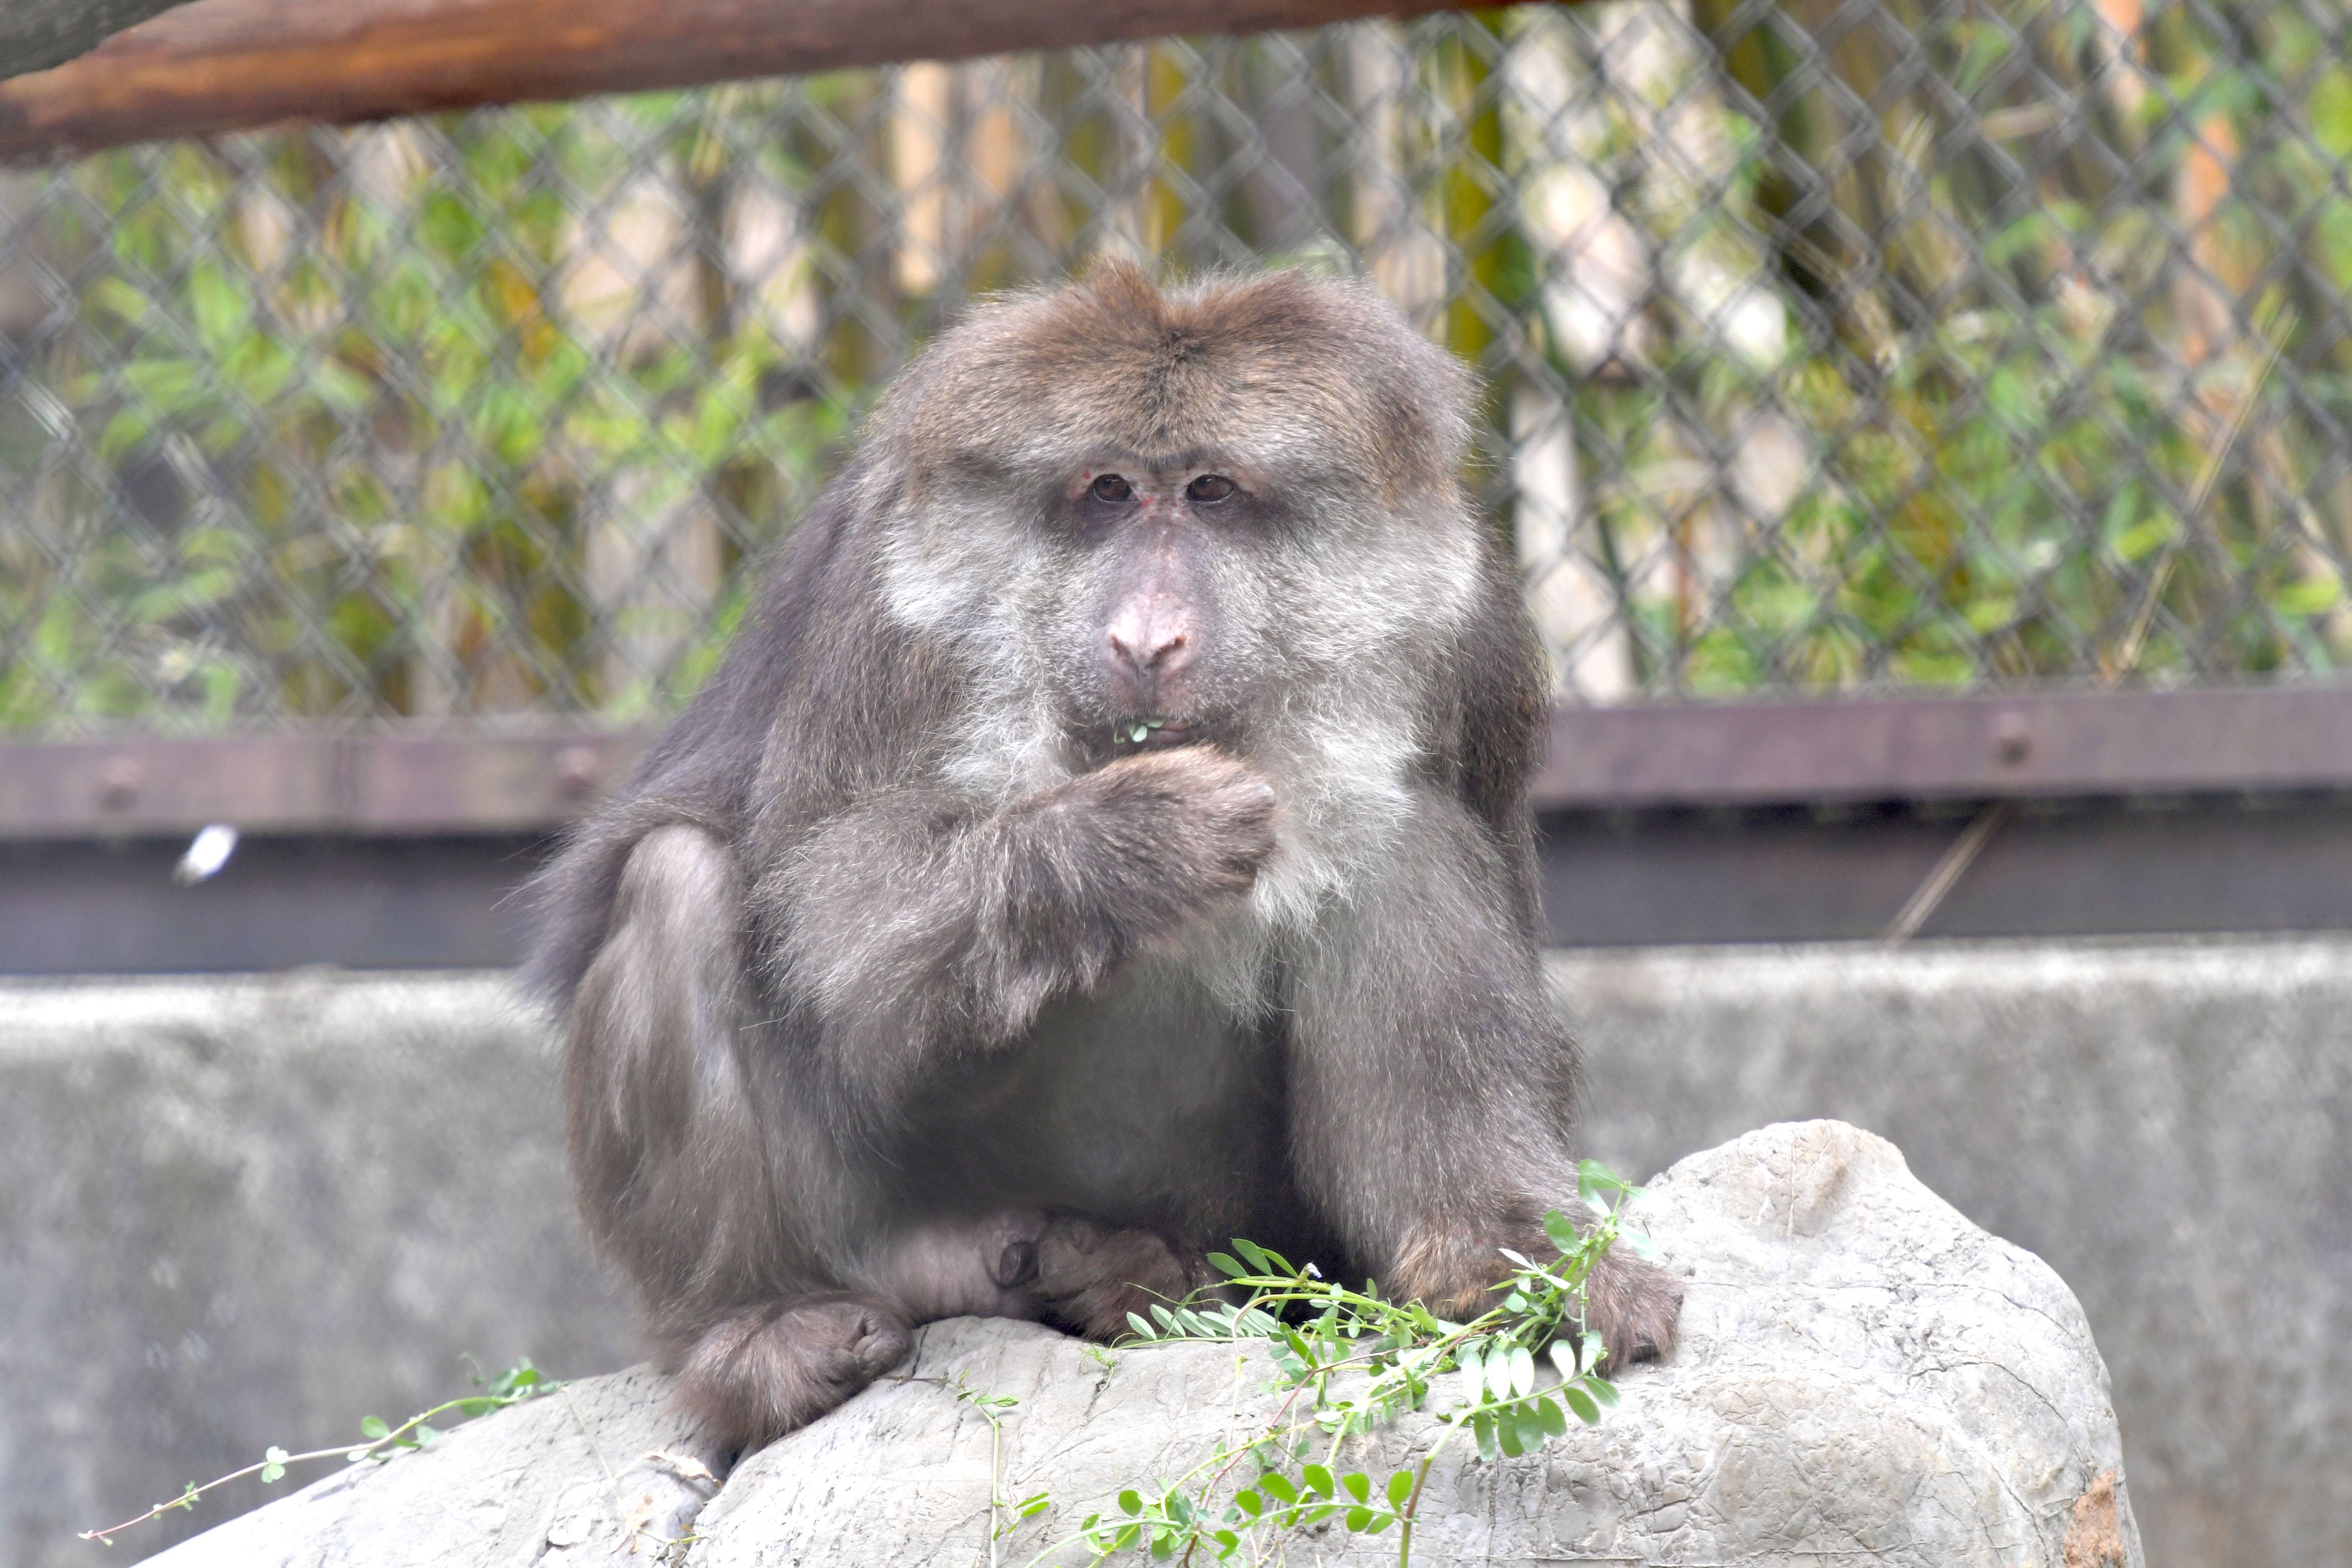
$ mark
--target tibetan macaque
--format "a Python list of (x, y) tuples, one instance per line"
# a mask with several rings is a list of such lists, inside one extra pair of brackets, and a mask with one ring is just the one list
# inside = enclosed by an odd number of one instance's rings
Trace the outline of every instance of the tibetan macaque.
[[(818, 1416), (903, 1356), (912, 1325), (964, 1312), (1037, 1319), (1099, 1338), (1126, 1332), (1128, 1311), (1208, 1283), (1202, 1251), (1239, 1235), (1459, 1317), (1482, 1310), (1509, 1247), (1549, 1257), (1539, 1218), (1576, 1193), (1569, 1138), (1576, 1059), (1539, 973), (1528, 783), (1544, 712), (1538, 654), (1511, 569), (1461, 482), (1471, 391), (1463, 370), (1367, 288), (1284, 272), (1165, 291), (1116, 263), (1069, 287), (984, 304), (923, 353), (883, 398), (852, 461), (788, 541), (719, 670), (543, 877), (533, 978), (566, 1022), (569, 1133), (579, 1198), (594, 1240), (633, 1277), (681, 1398), (723, 1441), (753, 1446)], [(1668, 1349), (1681, 1297), (1663, 1271), (1614, 1254), (1595, 1278), (1591, 1319), (1619, 1363)]]

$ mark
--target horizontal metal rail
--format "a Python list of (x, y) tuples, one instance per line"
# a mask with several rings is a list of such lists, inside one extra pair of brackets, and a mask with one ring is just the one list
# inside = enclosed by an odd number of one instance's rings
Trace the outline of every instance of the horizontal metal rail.
[[(2352, 688), (1914, 698), (1560, 710), (1552, 718), (1549, 755), (1533, 791), (1538, 809), (1549, 812), (1695, 806), (2352, 790)], [(42, 839), (170, 834), (225, 821), (249, 832), (383, 836), (526, 832), (559, 827), (614, 785), (646, 745), (649, 731), (540, 727), (12, 742), (0, 745), (0, 838)]]
[(2352, 687), (1989, 695), (1561, 710), (1553, 715), (1549, 758), (1534, 789), (1538, 808), (1551, 809), (2285, 792), (2352, 788)]
[(553, 828), (575, 816), (613, 784), (644, 747), (645, 731), (549, 730), (250, 735), (196, 739), (133, 738), (0, 744), (0, 838), (46, 839), (169, 834), (225, 822), (249, 833), (378, 836), (526, 832)]

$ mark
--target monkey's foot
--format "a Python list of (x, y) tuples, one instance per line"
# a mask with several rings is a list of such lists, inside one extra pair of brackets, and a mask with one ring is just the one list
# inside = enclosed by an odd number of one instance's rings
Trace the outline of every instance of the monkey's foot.
[[(1402, 1248), (1390, 1289), (1401, 1298), (1419, 1300), (1443, 1318), (1464, 1322), (1496, 1305), (1493, 1290), (1514, 1271), (1502, 1251), (1506, 1247), (1539, 1261), (1559, 1256), (1538, 1218), (1518, 1215), (1495, 1227), (1451, 1228), (1434, 1225), (1424, 1227)], [(1673, 1349), (1683, 1293), (1679, 1281), (1664, 1270), (1624, 1250), (1612, 1248), (1595, 1267), (1587, 1285), (1587, 1331), (1600, 1333), (1607, 1351), (1602, 1370), (1619, 1370), (1633, 1363), (1661, 1359)], [(1586, 1217), (1585, 1211), (1571, 1205), (1571, 1217)]]
[(1173, 1244), (1157, 1232), (1140, 1229), (1116, 1229), (1079, 1215), (1061, 1215), (1051, 1218), (1037, 1244), (1035, 1286), (1054, 1321), (1086, 1337), (1105, 1342), (1133, 1331), (1129, 1313), (1149, 1317), (1152, 1303), (1171, 1304), (1220, 1279), (1200, 1251)]
[(1612, 1247), (1595, 1266), (1587, 1282), (1586, 1324), (1588, 1331), (1599, 1333), (1607, 1350), (1600, 1369), (1611, 1373), (1631, 1363), (1663, 1359), (1674, 1347), (1683, 1298), (1682, 1283), (1666, 1270), (1632, 1253)]
[(756, 1448), (835, 1408), (906, 1355), (911, 1344), (909, 1326), (895, 1310), (872, 1298), (832, 1294), (763, 1304), (719, 1321), (688, 1344), (677, 1363), (677, 1404), (706, 1424), (713, 1438), (742, 1452)]

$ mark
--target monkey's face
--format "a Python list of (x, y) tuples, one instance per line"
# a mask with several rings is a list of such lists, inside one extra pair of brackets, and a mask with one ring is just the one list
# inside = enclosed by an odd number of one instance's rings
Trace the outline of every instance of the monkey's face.
[(962, 716), (964, 771), (1012, 786), (1133, 751), (1207, 742), (1255, 757), (1279, 773), (1284, 749), (1318, 751), (1314, 776), (1331, 776), (1331, 750), (1356, 747), (1348, 768), (1386, 776), (1406, 764), (1423, 675), (1475, 602), (1485, 544), (1459, 480), (1465, 385), (1461, 371), (1371, 293), (1277, 275), (1164, 295), (1133, 273), (1111, 268), (1079, 289), (991, 306), (944, 337), (894, 390), (871, 446), (887, 600), (897, 618), (925, 635), (967, 674), (975, 710)]
[(1064, 535), (1074, 592), (1064, 595), (1064, 646), (1091, 650), (1092, 659), (1066, 659), (1064, 707), (1076, 740), (1089, 756), (1223, 739), (1229, 744), (1253, 702), (1249, 672), (1234, 657), (1236, 647), (1261, 640), (1226, 606), (1229, 596), (1270, 564), (1247, 558), (1268, 553), (1276, 518), (1265, 497), (1223, 468), (1240, 467), (1230, 461), (1156, 460), (1114, 451), (1081, 467), (1066, 487), (1050, 530)]

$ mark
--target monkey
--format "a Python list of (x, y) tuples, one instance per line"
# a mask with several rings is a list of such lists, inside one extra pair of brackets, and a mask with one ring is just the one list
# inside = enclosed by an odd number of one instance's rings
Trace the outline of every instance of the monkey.
[[(1034, 1319), (1102, 1340), (1129, 1332), (1128, 1313), (1213, 1284), (1206, 1251), (1241, 1236), (1460, 1320), (1485, 1308), (1514, 1250), (1548, 1257), (1542, 1215), (1575, 1205), (1576, 1051), (1544, 988), (1528, 783), (1542, 744), (1544, 668), (1512, 568), (1465, 487), (1472, 378), (1367, 285), (1284, 270), (1160, 288), (1132, 264), (1106, 262), (1071, 284), (985, 301), (934, 340), (885, 391), (842, 468), (781, 547), (727, 654), (618, 792), (579, 825), (540, 878), (528, 982), (561, 1018), (575, 1193), (593, 1242), (633, 1279), (679, 1402), (725, 1444), (747, 1450), (819, 1416), (901, 1359), (916, 1324), (964, 1313)], [(1587, 1319), (1615, 1366), (1671, 1350), (1681, 1293), (1665, 1271), (1613, 1249), (1592, 1278)]]

